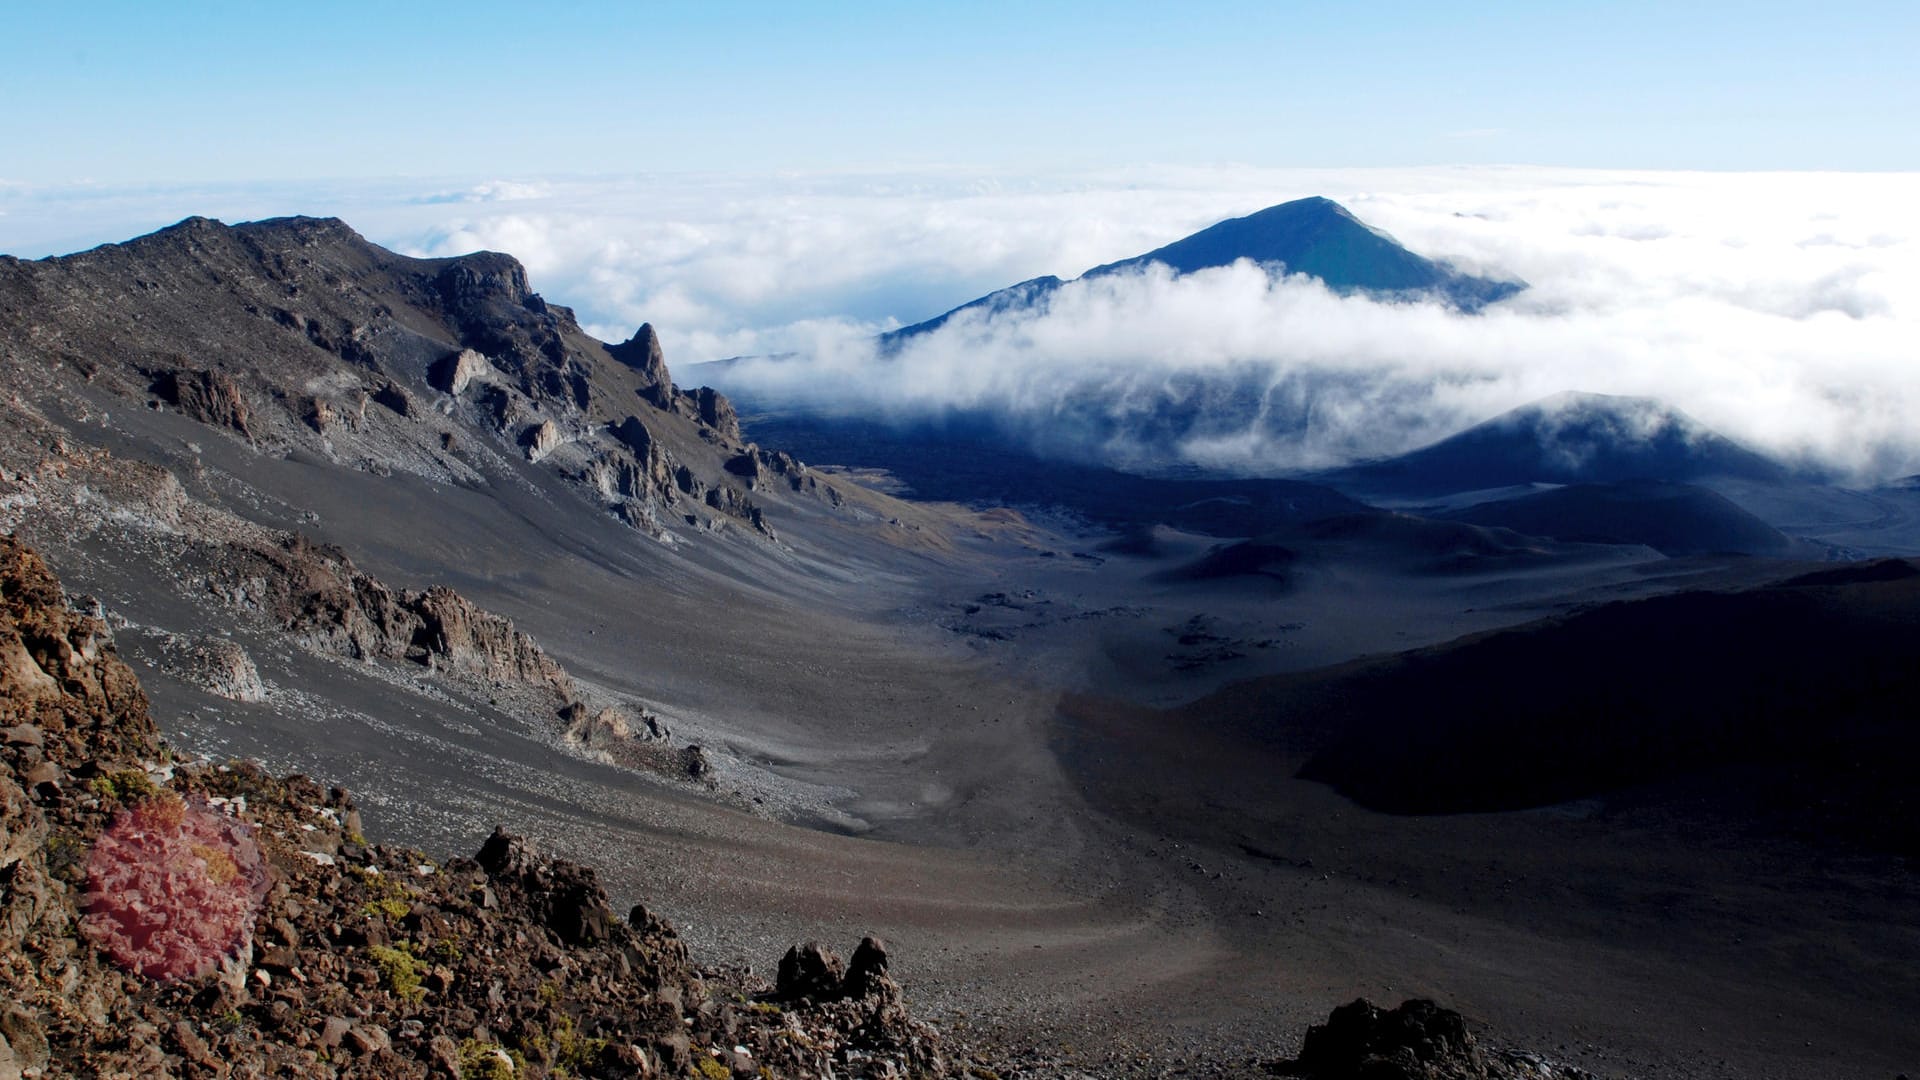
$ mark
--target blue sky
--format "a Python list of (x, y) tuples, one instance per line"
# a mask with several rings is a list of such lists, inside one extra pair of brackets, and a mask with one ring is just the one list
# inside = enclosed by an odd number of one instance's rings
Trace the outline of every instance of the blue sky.
[[(1072, 385), (1043, 380), (1123, 362), (1150, 378), (1171, 364), (1251, 363), (1281, 374), (1314, 364), (1432, 391), (1418, 424), (1356, 405), (1345, 414), (1354, 437), (1417, 440), (1563, 389), (1655, 396), (1755, 445), (1871, 478), (1919, 470), (1920, 210), (1920, 3), (1544, 3), (1296, 5), (1274, 3), (834, 4), (511, 4), (0, 3), (0, 252), (33, 258), (129, 238), (197, 213), (232, 222), (286, 214), (338, 215), (373, 241), (418, 256), (496, 249), (522, 259), (536, 288), (608, 341), (654, 322), (677, 372), (699, 360), (794, 350), (845, 366), (875, 330), (923, 319), (1005, 284), (1138, 255), (1220, 220), (1305, 194), (1333, 197), (1422, 253), (1533, 284), (1498, 315), (1458, 320), (1418, 308), (1388, 311), (1228, 274), (1183, 286), (1138, 282), (1139, 296), (1088, 297), (1080, 316), (1030, 328), (1047, 350), (960, 348), (878, 374), (839, 370), (887, 407), (956, 400), (1041, 408)], [(1209, 460), (1272, 464), (1291, 451), (1252, 442), (1208, 447)], [(1408, 448), (1333, 442), (1302, 461)]]
[(977, 4), (805, 3), (565, 4), (552, 13), (523, 3), (9, 3), (0, 62), (0, 181), (49, 185), (391, 176), (888, 169), (952, 164), (1014, 171), (1151, 164), (1329, 166), (1513, 163), (1619, 168), (1882, 170), (1920, 168), (1920, 3), (1525, 3), (1437, 4), (1129, 3)]

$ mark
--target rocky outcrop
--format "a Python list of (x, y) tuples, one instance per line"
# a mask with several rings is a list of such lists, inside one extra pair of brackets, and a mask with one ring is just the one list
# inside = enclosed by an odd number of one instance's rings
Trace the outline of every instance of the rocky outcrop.
[(641, 325), (630, 340), (619, 344), (606, 346), (606, 351), (617, 360), (641, 373), (654, 385), (671, 387), (671, 383), (662, 348), (657, 334), (649, 322)]
[(529, 461), (536, 463), (550, 455), (561, 443), (562, 435), (559, 427), (553, 420), (545, 420), (528, 428), (522, 433), (520, 440)]
[[(532, 293), (525, 268), (507, 254), (482, 252), (445, 259), (416, 259), (378, 248), (335, 219), (285, 218), (231, 226), (199, 217), (127, 242), (42, 261), (0, 260), (0, 312), (22, 315), (0, 319), (0, 383), (27, 407), (67, 417), (95, 406), (69, 398), (79, 386), (153, 405), (167, 401), (198, 421), (239, 434), (270, 455), (315, 453), (333, 465), (383, 476), (402, 472), (438, 483), (484, 488), (507, 463), (495, 450), (549, 464), (606, 512), (662, 538), (681, 528), (711, 533), (730, 517), (772, 535), (754, 509), (724, 493), (705, 503), (706, 487), (731, 483), (722, 466), (742, 445), (738, 415), (725, 397), (710, 388), (683, 391), (672, 384), (657, 332), (646, 324), (624, 343), (606, 346), (583, 331), (573, 313)], [(702, 480), (695, 505), (682, 505), (671, 474), (682, 467)], [(591, 467), (596, 458), (631, 453), (637, 469)]]
[(841, 985), (845, 975), (844, 966), (838, 955), (816, 940), (791, 947), (779, 963), (774, 998), (783, 1001), (798, 1001), (806, 999), (822, 1002), (838, 1000), (841, 996)]
[(1312, 1026), (1305, 1035), (1298, 1058), (1270, 1065), (1272, 1073), (1318, 1080), (1594, 1080), (1587, 1072), (1547, 1061), (1535, 1055), (1509, 1051), (1484, 1052), (1462, 1015), (1427, 1000), (1410, 1000), (1389, 1011), (1361, 999), (1335, 1009), (1326, 1024)]
[(439, 862), (418, 851), (367, 843), (348, 795), (299, 776), (276, 778), (254, 765), (165, 764), (145, 698), (96, 616), (72, 608), (43, 562), (8, 537), (0, 537), (0, 641), (8, 658), (0, 689), (0, 1012), (0, 1075), (426, 1080), (520, 1077), (959, 1077), (934, 1031), (910, 1019), (883, 967), (854, 994), (851, 974), (831, 997), (774, 1007), (751, 1003), (770, 989), (762, 979), (698, 967), (668, 921), (639, 904), (621, 919), (592, 868), (545, 856), (527, 841), (499, 828), (472, 858)]
[(492, 368), (485, 356), (473, 349), (463, 349), (436, 362), (429, 370), (429, 380), (436, 388), (457, 397), (476, 379), (485, 376)]
[(227, 638), (204, 636), (169, 649), (171, 664), (184, 679), (220, 697), (242, 702), (259, 702), (265, 699), (265, 690), (254, 662), (240, 645)]
[(637, 459), (646, 460), (653, 454), (654, 442), (653, 436), (639, 418), (629, 415), (618, 424), (610, 426), (609, 430), (613, 437), (632, 451)]
[(737, 414), (730, 400), (718, 391), (710, 387), (701, 387), (692, 393), (699, 420), (717, 433), (726, 441), (738, 443), (741, 436)]
[(203, 423), (232, 430), (249, 439), (253, 438), (252, 411), (236, 383), (222, 372), (199, 370), (168, 371), (156, 381), (155, 390), (162, 399), (176, 406), (185, 414)]
[(336, 409), (331, 403), (321, 397), (311, 397), (307, 403), (303, 419), (316, 433), (324, 435), (333, 427), (338, 418)]
[(572, 688), (564, 670), (506, 618), (481, 610), (446, 586), (433, 586), (424, 591), (404, 593), (401, 604), (421, 621), (411, 637), (408, 653), (417, 659), (422, 652), (426, 663), (486, 677), (552, 687), (563, 694)]
[(90, 762), (118, 765), (156, 754), (158, 733), (148, 715), (147, 700), (131, 670), (113, 652), (109, 628), (101, 616), (68, 607), (58, 582), (44, 562), (10, 536), (0, 536), (0, 729), (4, 729), (5, 753), (23, 776), (32, 777), (43, 762), (66, 772)]
[(343, 552), (294, 534), (275, 544), (233, 545), (219, 552), (207, 584), (226, 603), (262, 616), (299, 637), (310, 648), (358, 660), (410, 661), (441, 671), (524, 684), (570, 701), (575, 696), (566, 672), (508, 619), (480, 609), (444, 585), (399, 593), (357, 569)]
[(414, 415), (414, 407), (411, 397), (401, 386), (391, 381), (386, 381), (372, 393), (371, 400), (401, 417), (410, 417)]

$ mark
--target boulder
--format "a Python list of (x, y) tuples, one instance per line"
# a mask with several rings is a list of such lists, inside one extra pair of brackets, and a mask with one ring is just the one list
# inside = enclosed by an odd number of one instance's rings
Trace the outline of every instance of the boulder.
[(841, 992), (843, 997), (856, 1000), (871, 997), (898, 997), (898, 987), (888, 975), (889, 957), (884, 941), (872, 936), (866, 936), (854, 950), (842, 983)]
[(332, 428), (337, 419), (336, 410), (327, 400), (314, 396), (308, 401), (305, 416), (306, 423), (317, 433), (325, 434)]
[(396, 383), (388, 380), (372, 393), (371, 400), (402, 417), (411, 417), (414, 411), (410, 395)]
[(546, 420), (525, 430), (522, 434), (520, 440), (530, 462), (539, 462), (550, 454), (561, 444), (561, 432), (557, 424), (551, 420)]
[(429, 370), (429, 380), (436, 388), (457, 397), (477, 378), (483, 377), (492, 370), (490, 363), (484, 355), (474, 349), (463, 349), (440, 359)]
[(189, 681), (218, 696), (240, 702), (259, 702), (265, 699), (264, 687), (254, 663), (242, 647), (229, 639), (205, 636), (194, 641), (187, 649), (181, 663), (182, 672)]
[(840, 999), (845, 973), (843, 962), (831, 949), (816, 941), (809, 941), (790, 948), (780, 961), (777, 972), (775, 995), (779, 1000), (796, 1001), (807, 999), (824, 1002)]
[(637, 459), (646, 461), (654, 441), (650, 432), (637, 417), (629, 415), (618, 424), (611, 426), (610, 431), (614, 437), (633, 451)]
[(1309, 1027), (1298, 1058), (1281, 1066), (1283, 1074), (1322, 1080), (1480, 1080), (1505, 1073), (1489, 1072), (1488, 1063), (1460, 1014), (1423, 999), (1409, 1000), (1394, 1010), (1384, 1010), (1361, 998), (1334, 1010), (1326, 1024)]
[(730, 458), (723, 466), (727, 472), (745, 479), (751, 483), (758, 480), (761, 472), (761, 463), (759, 458), (754, 452), (743, 452)]

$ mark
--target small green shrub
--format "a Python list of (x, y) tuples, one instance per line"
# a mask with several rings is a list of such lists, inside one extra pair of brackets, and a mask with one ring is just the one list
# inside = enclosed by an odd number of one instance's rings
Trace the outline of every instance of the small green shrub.
[(461, 1080), (510, 1080), (525, 1070), (525, 1060), (519, 1053), (490, 1042), (469, 1038), (458, 1047), (458, 1060)]
[(381, 974), (383, 985), (397, 996), (408, 1002), (417, 1002), (424, 998), (425, 991), (421, 984), (419, 961), (404, 945), (397, 947), (372, 945), (368, 947), (368, 954)]
[(405, 918), (411, 912), (411, 906), (403, 900), (389, 897), (371, 901), (364, 905), (362, 912), (368, 918), (379, 916), (395, 921)]
[(561, 1013), (555, 1021), (552, 1033), (552, 1044), (553, 1056), (558, 1067), (574, 1071), (583, 1070), (597, 1063), (609, 1045), (606, 1039), (585, 1036), (580, 1033), (571, 1017)]
[(157, 792), (158, 788), (144, 771), (136, 769), (114, 771), (95, 777), (87, 783), (90, 791), (103, 798), (129, 801), (149, 797)]

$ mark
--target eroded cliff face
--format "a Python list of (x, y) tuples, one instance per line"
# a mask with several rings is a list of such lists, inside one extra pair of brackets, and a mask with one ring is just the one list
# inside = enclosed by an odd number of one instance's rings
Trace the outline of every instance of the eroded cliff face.
[[(698, 966), (666, 920), (637, 904), (622, 918), (591, 868), (544, 856), (525, 841), (498, 829), (472, 858), (440, 864), (419, 852), (368, 842), (348, 794), (297, 776), (277, 778), (252, 765), (178, 762), (162, 742), (140, 688), (99, 616), (70, 605), (46, 564), (11, 537), (0, 535), (0, 994), (0, 1076), (200, 1077), (949, 1076), (961, 1070), (935, 1033), (909, 1016), (878, 941), (864, 943), (841, 982), (772, 983)], [(429, 602), (449, 643), (460, 641), (443, 596)]]
[[(672, 529), (712, 529), (730, 521), (770, 537), (770, 524), (751, 486), (721, 468), (727, 458), (747, 451), (732, 404), (712, 389), (677, 389), (651, 325), (623, 344), (607, 346), (582, 331), (572, 312), (532, 293), (524, 268), (510, 256), (487, 252), (447, 259), (414, 259), (374, 246), (337, 219), (288, 218), (233, 226), (197, 217), (135, 240), (57, 259), (0, 262), (0, 376), (14, 393), (40, 399), (65, 377), (139, 407), (169, 408), (273, 455), (316, 453), (348, 467), (403, 472), (449, 483), (497, 482), (515, 457), (552, 470), (609, 513), (656, 536)], [(784, 490), (824, 499), (823, 478), (807, 476)]]

